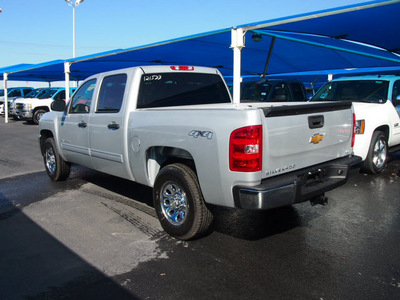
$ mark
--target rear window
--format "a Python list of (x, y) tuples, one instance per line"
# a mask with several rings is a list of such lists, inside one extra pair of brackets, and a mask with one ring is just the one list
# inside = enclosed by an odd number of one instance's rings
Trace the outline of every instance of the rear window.
[(191, 73), (160, 73), (158, 74), (146, 74), (142, 75), (137, 107), (142, 108), (176, 106), (193, 105), (222, 103), (231, 103), (228, 91), (221, 77), (215, 74)]
[(313, 96), (312, 101), (349, 101), (358, 102), (379, 103), (383, 103), (387, 101), (388, 92), (388, 88), (389, 82), (382, 80), (350, 80), (348, 81), (344, 81), (330, 82), (325, 85)]

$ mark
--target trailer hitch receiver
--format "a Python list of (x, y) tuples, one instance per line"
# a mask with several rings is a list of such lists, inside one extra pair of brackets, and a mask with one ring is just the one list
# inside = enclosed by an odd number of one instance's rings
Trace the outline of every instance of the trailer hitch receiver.
[(311, 199), (310, 202), (312, 206), (314, 206), (318, 204), (325, 206), (328, 204), (328, 198), (324, 195), (326, 194), (322, 194), (322, 195), (317, 196)]

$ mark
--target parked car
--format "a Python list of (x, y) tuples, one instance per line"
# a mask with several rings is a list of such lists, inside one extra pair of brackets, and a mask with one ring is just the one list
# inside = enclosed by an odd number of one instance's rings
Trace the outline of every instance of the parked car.
[(388, 75), (384, 76), (378, 75), (371, 75), (367, 76), (342, 77), (325, 84), (316, 94), (311, 101), (352, 101), (356, 117), (356, 130), (354, 150), (355, 154), (362, 157), (363, 161), (362, 170), (368, 173), (378, 173), (382, 171), (386, 164), (388, 151), (395, 151), (400, 150), (400, 76)]
[(16, 102), (18, 102), (22, 100), (22, 99), (31, 98), (36, 98), (43, 94), (48, 88), (38, 88), (33, 90), (25, 96), (23, 97), (19, 97), (8, 101), (8, 105), (9, 113), (8, 112), (9, 117), (14, 117), (14, 119), (20, 119), (20, 117), (16, 115)]
[(285, 102), (308, 101), (306, 89), (303, 83), (299, 81), (295, 80), (288, 80), (270, 79), (265, 80), (260, 80), (256, 81), (244, 82), (241, 85), (241, 102)]
[[(16, 117), (22, 119), (34, 122), (35, 124), (39, 124), (40, 119), (44, 113), (51, 111), (51, 103), (55, 100), (65, 100), (65, 88), (48, 88), (40, 95), (36, 98), (28, 98), (19, 100), (16, 104)], [(70, 88), (70, 95), (74, 92), (76, 88)]]
[[(7, 93), (8, 103), (12, 102), (15, 99), (21, 97), (23, 97), (35, 89), (31, 87), (15, 87), (13, 88), (9, 88)], [(5, 109), (4, 102), (5, 97), (4, 94), (4, 89), (3, 92), (1, 96), (0, 97), (0, 114), (4, 114), (4, 107)]]

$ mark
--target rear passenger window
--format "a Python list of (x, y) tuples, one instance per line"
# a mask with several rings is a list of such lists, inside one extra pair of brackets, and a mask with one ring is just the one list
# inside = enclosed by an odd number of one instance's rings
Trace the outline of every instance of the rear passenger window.
[(93, 79), (81, 85), (78, 90), (74, 95), (72, 99), (72, 101), (69, 112), (72, 113), (88, 113), (90, 110), (93, 94), (95, 87), (96, 83), (96, 79)]
[(102, 113), (102, 112), (107, 113), (115, 113), (120, 111), (122, 105), (127, 79), (127, 74), (119, 74), (117, 75), (106, 76), (103, 80), (99, 94), (98, 106), (97, 107), (97, 112)]

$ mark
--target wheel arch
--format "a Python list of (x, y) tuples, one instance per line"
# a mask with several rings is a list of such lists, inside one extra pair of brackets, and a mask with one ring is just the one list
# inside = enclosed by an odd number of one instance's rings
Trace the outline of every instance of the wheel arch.
[(35, 112), (40, 109), (42, 109), (46, 111), (47, 112), (51, 111), (50, 110), (48, 106), (38, 106), (34, 108), (33, 111)]
[(382, 125), (378, 127), (374, 130), (374, 132), (379, 131), (380, 131), (384, 133), (387, 139), (387, 143), (390, 135), (390, 129), (388, 125)]
[(41, 130), (40, 133), (39, 140), (41, 153), (43, 156), (44, 152), (44, 142), (49, 138), (54, 137), (54, 135), (52, 131), (45, 129), (46, 130)]
[(197, 174), (194, 159), (190, 152), (184, 149), (180, 148), (161, 146), (155, 146), (149, 148), (146, 153), (146, 163), (147, 179), (150, 185), (153, 186), (158, 173), (159, 173), (160, 169), (167, 165), (175, 163), (181, 163), (189, 167)]

